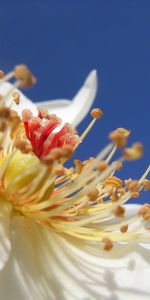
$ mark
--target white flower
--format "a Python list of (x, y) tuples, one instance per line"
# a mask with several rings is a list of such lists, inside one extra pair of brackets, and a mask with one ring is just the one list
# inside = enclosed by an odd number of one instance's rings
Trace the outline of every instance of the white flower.
[[(16, 110), (20, 115), (23, 109), (30, 108), (36, 116), (37, 111), (37, 107), (43, 108), (48, 110), (52, 114), (57, 114), (57, 116), (61, 118), (63, 122), (67, 122), (71, 124), (76, 127), (84, 118), (89, 111), (94, 101), (96, 95), (97, 89), (97, 75), (96, 70), (92, 70), (86, 79), (83, 85), (72, 100), (62, 99), (53, 100), (45, 101), (34, 103), (29, 100), (19, 89), (14, 89), (19, 92), (21, 101), (19, 107), (13, 102), (12, 108)], [(7, 104), (11, 103), (12, 98), (11, 95), (14, 88), (12, 84), (8, 82), (2, 82), (0, 86), (0, 94), (5, 95), (9, 94), (6, 100)]]
[[(123, 205), (129, 198), (138, 196), (142, 188), (149, 189), (150, 184), (149, 180), (145, 179), (149, 172), (150, 167), (138, 181), (128, 180), (124, 184), (120, 179), (114, 176), (114, 172), (120, 167), (125, 158), (132, 159), (140, 157), (142, 153), (142, 147), (139, 143), (125, 150), (119, 162), (109, 163), (118, 146), (125, 145), (129, 132), (121, 127), (110, 134), (110, 138), (116, 145), (110, 144), (94, 159), (90, 159), (82, 163), (76, 159), (76, 170), (63, 168), (64, 160), (68, 159), (71, 150), (74, 151), (80, 141), (71, 126), (64, 125), (65, 130), (55, 134), (49, 131), (51, 126), (59, 125), (59, 119), (50, 115), (35, 117), (28, 111), (23, 111), (23, 121), (10, 109), (5, 109), (5, 102), (3, 98), (0, 103), (0, 223), (0, 296), (2, 300), (104, 300), (108, 299), (115, 300), (133, 299), (138, 300), (148, 300), (150, 292), (149, 280), (150, 276), (149, 244), (150, 232), (148, 227), (150, 218), (150, 205), (146, 205), (142, 208), (138, 205)], [(94, 119), (81, 136), (82, 140), (96, 120), (101, 114), (101, 110), (96, 109), (91, 112)], [(74, 102), (80, 99), (80, 94), (89, 95), (89, 90), (84, 86)], [(76, 126), (83, 117), (79, 110), (73, 122)], [(9, 84), (4, 82), (0, 93), (5, 94)], [(27, 109), (27, 102), (31, 111), (36, 114), (35, 106), (25, 100)], [(62, 109), (71, 109), (75, 104), (68, 104), (68, 107)], [(90, 105), (87, 97), (83, 97), (88, 105), (87, 111)], [(91, 95), (95, 95), (95, 88), (91, 88)], [(19, 106), (21, 111), (24, 106), (21, 101)], [(122, 218), (126, 211), (125, 218)], [(24, 100), (24, 96), (20, 97)]]

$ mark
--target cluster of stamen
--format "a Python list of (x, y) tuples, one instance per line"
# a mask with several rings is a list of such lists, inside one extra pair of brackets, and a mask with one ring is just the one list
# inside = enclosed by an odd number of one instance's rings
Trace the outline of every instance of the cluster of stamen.
[[(16, 112), (11, 109), (6, 107), (2, 96), (2, 101), (0, 101), (0, 195), (3, 195), (6, 200), (11, 202), (13, 207), (14, 213), (19, 213), (35, 220), (36, 222), (50, 226), (60, 232), (70, 235), (74, 237), (91, 241), (100, 241), (106, 251), (111, 250), (114, 242), (121, 241), (129, 241), (133, 240), (138, 241), (139, 237), (148, 237), (146, 229), (150, 220), (150, 204), (145, 204), (135, 216), (130, 218), (126, 218), (126, 209), (124, 205), (130, 198), (135, 198), (139, 197), (141, 190), (150, 190), (150, 181), (146, 178), (149, 172), (150, 166), (146, 171), (142, 177), (138, 180), (128, 179), (123, 182), (121, 179), (115, 176), (115, 172), (121, 170), (125, 160), (132, 160), (139, 159), (143, 153), (143, 146), (139, 143), (134, 144), (129, 148), (124, 149), (126, 145), (130, 132), (123, 128), (119, 128), (110, 133), (109, 137), (112, 142), (102, 151), (95, 158), (91, 157), (84, 161), (74, 159), (74, 167), (68, 168), (64, 166), (64, 162), (73, 154), (94, 124), (96, 120), (101, 118), (103, 113), (100, 109), (96, 108), (91, 111), (92, 121), (79, 138), (76, 131), (68, 124), (64, 124), (60, 129), (61, 121), (57, 116), (48, 114), (48, 112), (40, 109), (37, 116), (33, 116), (30, 110), (23, 110), (22, 119), (19, 118)], [(14, 69), (13, 74), (23, 87), (29, 86), (34, 83), (34, 77), (26, 66), (19, 66)], [(24, 166), (22, 172), (17, 173), (16, 177), (11, 177), (11, 173), (13, 162), (18, 159), (27, 161)], [(122, 156), (113, 162), (112, 158), (117, 149), (123, 147), (123, 152)], [(12, 100), (19, 106), (20, 100), (20, 96), (18, 92), (12, 92)], [(145, 231), (139, 231), (139, 219)], [(106, 221), (110, 221), (114, 218), (114, 223), (109, 225)], [(5, 77), (2, 71), (0, 74), (1, 81)], [(129, 227), (135, 223), (134, 229)], [(28, 159), (30, 162), (30, 167), (28, 168)], [(7, 79), (13, 75), (9, 76), (5, 75)]]
[(73, 152), (73, 148), (76, 146), (78, 139), (76, 132), (69, 124), (64, 124), (61, 129), (54, 133), (54, 130), (58, 128), (60, 124), (60, 120), (57, 116), (48, 114), (48, 113), (39, 111), (38, 117), (33, 117), (32, 113), (28, 110), (23, 110), (23, 119), (26, 135), (32, 146), (33, 151), (39, 158), (43, 158), (47, 156), (51, 152), (52, 157), (52, 150), (54, 150), (53, 153), (54, 156), (67, 156), (67, 150), (71, 149)]

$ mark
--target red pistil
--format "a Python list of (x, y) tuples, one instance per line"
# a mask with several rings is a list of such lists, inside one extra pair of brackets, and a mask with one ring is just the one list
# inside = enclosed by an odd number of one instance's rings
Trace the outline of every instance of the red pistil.
[(43, 157), (49, 154), (52, 149), (56, 147), (62, 148), (66, 145), (70, 145), (72, 147), (76, 146), (77, 140), (75, 132), (75, 131), (69, 124), (65, 124), (60, 130), (55, 133), (53, 132), (60, 124), (60, 119), (58, 118), (54, 115), (46, 115), (46, 120), (40, 112), (39, 111), (38, 117), (34, 118), (29, 110), (24, 110), (23, 113), (23, 119), (26, 135), (32, 146), (33, 152), (39, 157)]

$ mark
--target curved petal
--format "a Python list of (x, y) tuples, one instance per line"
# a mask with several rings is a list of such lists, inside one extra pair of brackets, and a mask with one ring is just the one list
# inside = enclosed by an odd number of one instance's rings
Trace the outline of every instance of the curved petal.
[(71, 101), (67, 100), (61, 100), (45, 101), (37, 103), (36, 103), (38, 107), (42, 107), (48, 109), (49, 113), (56, 114), (63, 120), (63, 123), (68, 122), (74, 126), (77, 126), (84, 118), (89, 111), (94, 101), (96, 95), (97, 89), (97, 74), (96, 70), (92, 70), (86, 79), (83, 85), (75, 96)]
[(11, 207), (11, 205), (5, 201), (0, 200), (0, 271), (4, 266), (5, 264), (8, 259), (10, 252), (11, 247), (10, 238), (10, 226), (9, 228), (10, 223)]
[(148, 300), (150, 291), (149, 279), (150, 277), (150, 270), (149, 251), (137, 245), (130, 244), (130, 245), (118, 246), (109, 253), (102, 252), (98, 243), (92, 246), (85, 242), (72, 238), (61, 236), (52, 230), (23, 217), (16, 217), (13, 222), (12, 246), (13, 248), (11, 257), (5, 268), (0, 275), (0, 289), (2, 299), (6, 300), (10, 299), (21, 300), (45, 300), (54, 299), (71, 300), (120, 299)]
[(23, 109), (30, 109), (33, 114), (37, 115), (37, 110), (36, 106), (48, 109), (49, 113), (54, 114), (61, 118), (63, 123), (67, 122), (73, 125), (73, 126), (77, 126), (83, 119), (89, 111), (94, 101), (96, 95), (97, 89), (97, 75), (96, 70), (92, 70), (86, 79), (83, 85), (75, 96), (71, 101), (66, 99), (58, 100), (53, 100), (38, 102), (34, 103), (27, 98), (19, 89), (14, 89), (19, 92), (20, 96), (20, 103), (18, 107), (14, 102), (12, 104), (12, 98), (11, 94), (13, 90), (13, 86), (10, 82), (5, 82), (0, 84), (0, 94), (6, 97), (6, 105), (11, 105), (12, 109), (16, 110), (20, 116)]
[[(0, 84), (0, 95), (6, 97), (6, 104), (8, 107), (11, 103), (11, 108), (17, 111), (20, 116), (23, 109), (29, 109), (31, 110), (33, 114), (37, 115), (37, 109), (34, 103), (27, 98), (20, 90), (16, 89), (13, 90), (13, 86), (12, 84), (8, 82), (5, 82)], [(17, 105), (13, 102), (12, 101), (12, 93), (14, 90), (19, 92), (20, 96), (20, 103), (21, 104)]]

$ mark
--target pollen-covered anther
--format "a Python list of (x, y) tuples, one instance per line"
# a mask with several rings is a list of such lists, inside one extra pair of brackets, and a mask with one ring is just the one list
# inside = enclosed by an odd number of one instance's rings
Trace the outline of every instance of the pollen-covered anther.
[(108, 166), (108, 163), (105, 161), (101, 161), (97, 166), (97, 170), (100, 172), (102, 172), (106, 170)]
[(145, 205), (139, 210), (138, 215), (144, 217), (142, 218), (146, 221), (150, 221), (150, 204), (146, 203), (147, 204), (143, 204)]
[(15, 91), (15, 93), (14, 91), (12, 95), (13, 97), (13, 101), (17, 104), (15, 105), (19, 105), (20, 101), (20, 94), (19, 93)]
[(42, 162), (48, 166), (52, 166), (55, 161), (60, 161), (61, 158), (62, 160), (63, 154), (62, 149), (57, 147), (53, 149), (52, 149), (50, 153), (49, 154), (44, 156), (41, 158)]
[(1, 69), (0, 71), (0, 79), (2, 79), (4, 75), (4, 73)]
[(118, 191), (119, 195), (121, 196), (125, 194), (126, 192), (125, 188), (123, 187), (121, 188), (119, 188)]
[(112, 212), (113, 212), (115, 216), (120, 218), (124, 218), (125, 214), (125, 208), (123, 206), (119, 206), (118, 204), (118, 206), (114, 208)]
[(17, 79), (21, 80), (20, 87), (25, 88), (27, 88), (35, 84), (36, 83), (36, 79), (26, 65), (17, 65), (14, 69), (14, 74), (16, 78)]
[(123, 184), (122, 180), (115, 176), (111, 176), (107, 178), (104, 182), (104, 186), (111, 185), (114, 187), (118, 188), (122, 188)]
[(72, 146), (70, 145), (65, 145), (62, 149), (62, 156), (67, 159), (71, 157), (73, 153), (74, 150)]
[(32, 149), (30, 144), (25, 141), (26, 140), (17, 139), (15, 142), (15, 147), (23, 153), (29, 153)]
[(126, 182), (124, 182), (126, 186), (130, 192), (139, 192), (141, 187), (141, 185), (137, 180), (133, 180), (130, 178), (126, 180), (124, 181)]
[(60, 160), (63, 156), (64, 152), (63, 154), (63, 149), (62, 149), (58, 147), (54, 148), (53, 148), (50, 153), (49, 158), (50, 156), (55, 160)]
[(10, 109), (6, 107), (1, 107), (0, 110), (0, 118), (9, 119), (10, 115)]
[(88, 197), (90, 201), (96, 201), (97, 197), (98, 199), (99, 193), (99, 192), (97, 188), (95, 188), (88, 193)]
[(103, 113), (103, 111), (99, 108), (94, 108), (91, 112), (91, 116), (96, 119), (100, 119), (102, 117)]
[(123, 165), (121, 161), (118, 160), (116, 163), (117, 163), (116, 166), (116, 170), (121, 171), (123, 169)]
[(117, 129), (110, 133), (109, 135), (109, 139), (115, 143), (118, 148), (121, 148), (125, 146), (127, 142), (128, 136), (130, 135), (130, 131), (127, 130), (123, 128), (117, 128)]
[(59, 176), (63, 176), (65, 173), (65, 168), (63, 167), (60, 168), (56, 170), (56, 175)]
[(141, 158), (143, 154), (144, 150), (143, 145), (140, 143), (137, 143), (133, 144), (130, 148), (126, 148), (123, 152), (123, 155), (126, 159), (131, 160), (136, 160)]
[(0, 120), (0, 131), (3, 132), (7, 129), (8, 123), (6, 120)]
[(115, 194), (111, 195), (110, 200), (113, 202), (117, 202), (119, 200), (119, 196), (118, 195), (114, 193)]
[(76, 167), (76, 171), (78, 175), (82, 172), (83, 168), (83, 163), (79, 160), (75, 159), (74, 162), (74, 163)]
[(140, 195), (141, 184), (137, 181), (136, 180), (132, 180), (131, 178), (127, 180), (125, 180), (125, 184), (128, 189), (131, 193), (132, 198), (138, 198)]
[(128, 224), (124, 224), (126, 225), (122, 225), (120, 229), (120, 230), (122, 233), (126, 233), (128, 230)]
[(145, 178), (142, 182), (143, 188), (144, 186), (144, 191), (146, 191), (150, 190), (150, 180), (146, 179)]
[(104, 249), (105, 251), (109, 251), (113, 248), (113, 244), (111, 239), (107, 237), (106, 237), (102, 239), (102, 241), (104, 244)]

